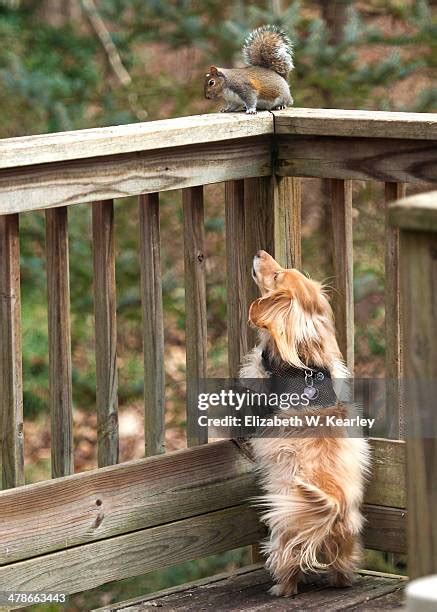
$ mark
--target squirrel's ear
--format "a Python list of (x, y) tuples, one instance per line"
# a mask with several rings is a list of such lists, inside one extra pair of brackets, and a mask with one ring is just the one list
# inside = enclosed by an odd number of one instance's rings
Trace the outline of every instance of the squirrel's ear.
[(218, 71), (217, 67), (213, 66), (211, 66), (210, 69), (210, 76), (218, 76)]

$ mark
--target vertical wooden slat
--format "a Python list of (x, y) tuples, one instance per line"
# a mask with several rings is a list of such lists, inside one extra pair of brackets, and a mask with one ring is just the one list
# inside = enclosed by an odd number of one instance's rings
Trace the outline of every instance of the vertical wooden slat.
[(354, 306), (353, 283), (353, 239), (352, 216), (352, 180), (331, 179), (330, 183), (333, 248), (333, 263), (336, 291), (333, 297), (333, 308), (335, 317), (337, 334), (340, 349), (351, 373), (353, 374), (354, 364)]
[(248, 307), (246, 291), (240, 289), (246, 287), (247, 275), (245, 240), (244, 182), (244, 180), (226, 182), (225, 187), (226, 246), (227, 268), (227, 293), (228, 347), (229, 376), (237, 378), (242, 358), (247, 352), (248, 348), (247, 329)]
[(207, 377), (207, 321), (205, 264), (203, 187), (199, 186), (183, 190), (182, 194), (184, 218), (184, 246), (185, 280), (186, 330), (186, 362), (187, 384), (187, 441), (189, 446), (200, 444), (208, 441), (207, 430), (198, 426), (198, 412), (197, 408), (198, 380)]
[(400, 381), (402, 376), (401, 365), (402, 361), (401, 350), (402, 344), (401, 340), (400, 309), (399, 253), (399, 229), (388, 224), (388, 207), (390, 203), (406, 196), (406, 185), (401, 183), (385, 183), (385, 197), (386, 217), (385, 240), (386, 247), (385, 254), (385, 335), (386, 339), (385, 360), (387, 386), (386, 407), (387, 422), (389, 426), (389, 437), (394, 438), (403, 438), (405, 434), (405, 420), (402, 408), (400, 392), (396, 381)]
[(93, 260), (94, 268), (94, 297), (96, 352), (96, 392), (98, 439), (98, 463), (99, 467), (116, 464), (118, 460), (118, 399), (117, 395), (118, 383), (116, 345), (117, 341), (116, 318), (115, 250), (114, 243), (114, 211), (113, 200), (93, 203), (92, 212)]
[(68, 220), (66, 207), (46, 210), (46, 246), (47, 268), (48, 306), (49, 371), (51, 422), (51, 446), (52, 474), (54, 478), (70, 474), (74, 471), (73, 448), (72, 390), (71, 381), (72, 370), (71, 361), (70, 306), (68, 238)]
[(0, 216), (0, 418), (1, 430), (0, 434), (2, 458), (2, 484), (4, 489), (24, 485), (23, 430), (23, 403), (22, 380), (20, 279), (19, 219), (17, 215)]
[(402, 304), (403, 356), (404, 384), (403, 397), (408, 417), (408, 435), (406, 440), (407, 456), (408, 553), (409, 577), (413, 578), (437, 573), (437, 522), (436, 518), (437, 498), (436, 476), (437, 470), (437, 440), (434, 433), (426, 425), (426, 419), (435, 419), (437, 368), (437, 233), (402, 230), (400, 241), (400, 261)]
[(160, 247), (159, 194), (155, 193), (140, 196), (139, 203), (140, 243), (139, 242), (143, 325), (144, 377), (145, 433), (145, 453), (147, 457), (165, 452), (165, 380), (164, 357), (164, 337), (161, 270)]
[[(246, 270), (246, 293), (248, 305), (259, 297), (259, 290), (253, 280), (251, 273), (254, 255), (258, 250), (263, 249), (275, 257), (274, 230), (274, 210), (273, 181), (272, 177), (259, 177), (261, 178), (244, 179), (245, 228)], [(254, 329), (248, 328), (248, 349), (252, 348), (256, 343), (257, 335)]]
[(274, 226), (275, 256), (276, 260), (285, 268), (301, 268), (301, 179), (292, 177), (274, 177), (274, 210), (275, 228)]

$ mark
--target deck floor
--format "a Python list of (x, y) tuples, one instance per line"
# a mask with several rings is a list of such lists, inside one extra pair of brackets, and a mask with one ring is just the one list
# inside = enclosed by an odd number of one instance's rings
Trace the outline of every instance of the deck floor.
[(315, 610), (319, 612), (336, 612), (340, 610), (359, 610), (363, 611), (384, 610), (399, 610), (403, 608), (403, 592), (406, 582), (404, 578), (372, 572), (358, 572), (354, 587), (343, 589), (329, 588), (323, 580), (302, 586), (302, 593), (292, 598), (274, 598), (266, 592), (273, 582), (261, 565), (245, 567), (233, 573), (223, 574), (149, 595), (138, 599), (100, 609), (107, 612), (111, 611), (136, 612), (157, 608), (169, 612), (174, 611), (191, 610), (196, 612), (209, 611), (242, 611), (293, 610), (300, 611)]

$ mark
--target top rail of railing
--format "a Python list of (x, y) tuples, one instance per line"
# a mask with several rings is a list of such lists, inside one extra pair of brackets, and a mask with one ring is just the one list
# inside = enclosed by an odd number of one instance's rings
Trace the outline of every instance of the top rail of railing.
[(34, 165), (152, 150), (216, 142), (227, 140), (274, 134), (284, 134), (384, 138), (416, 139), (430, 140), (437, 139), (437, 113), (414, 113), (324, 109), (293, 108), (284, 111), (262, 112), (255, 116), (248, 116), (243, 113), (235, 114), (220, 114), (216, 113), (125, 125), (5, 139), (0, 140), (0, 169), (8, 169)]

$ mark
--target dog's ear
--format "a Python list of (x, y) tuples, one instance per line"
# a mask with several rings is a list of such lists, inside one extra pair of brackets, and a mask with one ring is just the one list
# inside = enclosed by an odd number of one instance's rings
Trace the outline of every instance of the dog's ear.
[(298, 355), (298, 348), (296, 330), (292, 320), (293, 314), (293, 299), (289, 291), (275, 291), (254, 301), (251, 305), (249, 311), (249, 320), (251, 324), (259, 328), (266, 329), (272, 338), (283, 361), (290, 363), (299, 367), (304, 367)]

